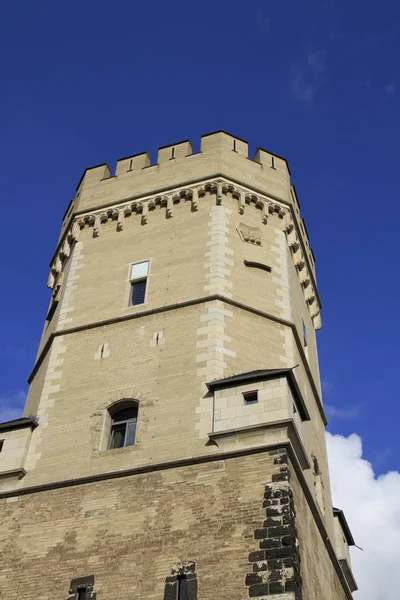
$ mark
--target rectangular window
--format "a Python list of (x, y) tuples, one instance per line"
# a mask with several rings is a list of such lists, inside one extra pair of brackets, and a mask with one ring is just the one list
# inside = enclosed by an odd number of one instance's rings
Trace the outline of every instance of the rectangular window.
[(86, 589), (84, 588), (80, 588), (82, 589), (78, 589), (77, 594), (77, 600), (86, 600)]
[(258, 392), (256, 391), (250, 391), (248, 392), (243, 393), (244, 400), (246, 405), (258, 403)]
[(119, 424), (114, 425), (113, 424), (111, 434), (110, 449), (120, 448), (128, 446), (134, 445), (135, 441), (136, 433), (136, 420), (130, 422)]
[(126, 424), (122, 424), (118, 425), (114, 425), (112, 428), (111, 441), (110, 448), (112, 449), (124, 447), (125, 443), (126, 431)]
[(304, 320), (302, 320), (302, 324), (303, 338), (304, 347), (307, 347), (307, 331), (306, 326)]
[(142, 304), (145, 302), (147, 284), (147, 280), (149, 267), (149, 261), (145, 261), (131, 265), (130, 274), (130, 286), (129, 305), (132, 306)]
[(120, 448), (128, 446), (133, 446), (135, 443), (137, 423), (137, 407), (124, 409), (116, 413), (112, 419), (111, 432), (109, 447), (111, 449)]

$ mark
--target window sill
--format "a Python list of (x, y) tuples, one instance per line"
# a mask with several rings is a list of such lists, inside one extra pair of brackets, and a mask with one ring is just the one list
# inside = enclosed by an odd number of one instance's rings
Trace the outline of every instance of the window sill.
[(109, 449), (95, 450), (93, 454), (97, 457), (112, 456), (114, 456), (122, 454), (127, 454), (138, 449), (138, 444), (135, 444), (135, 445), (123, 447), (124, 448), (117, 448)]
[(121, 311), (132, 311), (136, 309), (139, 309), (150, 306), (148, 302), (143, 302), (145, 303), (139, 304), (123, 307), (122, 306)]

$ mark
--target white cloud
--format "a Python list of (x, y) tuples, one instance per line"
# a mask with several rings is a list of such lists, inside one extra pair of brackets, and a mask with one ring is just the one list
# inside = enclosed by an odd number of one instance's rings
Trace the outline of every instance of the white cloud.
[(327, 439), (333, 502), (334, 506), (343, 509), (356, 542), (364, 550), (352, 549), (352, 563), (353, 571), (360, 590), (355, 593), (355, 600), (398, 600), (397, 574), (400, 570), (400, 472), (394, 471), (375, 477), (371, 463), (362, 458), (362, 441), (358, 435), (353, 434), (348, 437), (327, 433)]
[(297, 100), (309, 105), (313, 104), (316, 94), (322, 86), (324, 81), (324, 73), (327, 69), (325, 52), (321, 51), (309, 52), (304, 62), (293, 65), (291, 69), (290, 78), (290, 85), (292, 93)]
[(26, 394), (21, 390), (5, 396), (0, 396), (0, 422), (3, 422), (19, 418), (21, 417)]
[(339, 408), (329, 404), (325, 404), (324, 409), (328, 420), (339, 419), (345, 420), (352, 419), (357, 417), (359, 413), (359, 408), (357, 407)]

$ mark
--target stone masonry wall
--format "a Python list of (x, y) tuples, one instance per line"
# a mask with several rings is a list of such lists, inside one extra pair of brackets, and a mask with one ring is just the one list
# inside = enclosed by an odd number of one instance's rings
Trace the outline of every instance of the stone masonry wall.
[[(272, 451), (263, 453), (76, 486), (0, 500), (0, 563), (0, 596), (12, 600), (31, 600), (34, 596), (42, 600), (67, 599), (86, 581), (91, 598), (110, 600), (125, 598), (161, 600), (170, 596), (169, 589), (184, 568), (191, 575), (190, 596), (194, 600), (244, 600), (249, 597), (272, 597), (278, 592), (277, 599), (340, 600), (344, 597), (319, 534), (314, 531), (305, 532), (303, 523), (310, 527), (310, 514), (294, 475), (288, 483), (290, 465), (286, 453)], [(312, 566), (306, 563), (314, 552), (318, 554)], [(313, 593), (318, 576), (318, 593)], [(304, 584), (304, 572), (311, 579)]]

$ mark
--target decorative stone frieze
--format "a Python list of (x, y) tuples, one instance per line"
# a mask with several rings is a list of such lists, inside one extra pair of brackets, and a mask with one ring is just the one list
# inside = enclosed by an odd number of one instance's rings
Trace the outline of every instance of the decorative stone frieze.
[[(269, 215), (276, 213), (280, 218), (285, 220), (285, 230), (289, 247), (302, 285), (305, 297), (315, 329), (321, 328), (320, 311), (316, 292), (312, 284), (305, 256), (296, 229), (290, 208), (271, 199), (234, 184), (222, 178), (218, 178), (207, 182), (138, 200), (130, 200), (116, 206), (78, 216), (72, 225), (52, 264), (47, 284), (52, 290), (57, 282), (59, 273), (63, 270), (63, 266), (70, 255), (72, 245), (78, 240), (80, 230), (87, 226), (93, 228), (93, 237), (98, 237), (101, 233), (101, 224), (111, 221), (116, 221), (116, 231), (123, 231), (125, 218), (135, 214), (140, 215), (142, 225), (147, 225), (149, 217), (149, 212), (157, 207), (165, 208), (167, 220), (173, 217), (175, 205), (181, 202), (190, 201), (192, 213), (198, 211), (201, 200), (207, 193), (216, 193), (216, 205), (221, 205), (223, 195), (231, 195), (238, 203), (238, 213), (243, 215), (247, 206), (253, 204), (261, 210), (261, 222), (266, 226)], [(243, 241), (261, 245), (261, 228), (252, 228), (241, 223), (238, 230)], [(251, 229), (257, 229), (254, 233)]]
[(254, 227), (247, 225), (241, 222), (238, 227), (238, 231), (240, 236), (243, 241), (251, 244), (262, 245), (261, 233), (261, 229), (258, 227)]

